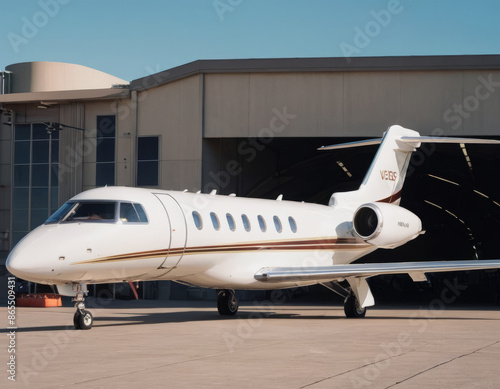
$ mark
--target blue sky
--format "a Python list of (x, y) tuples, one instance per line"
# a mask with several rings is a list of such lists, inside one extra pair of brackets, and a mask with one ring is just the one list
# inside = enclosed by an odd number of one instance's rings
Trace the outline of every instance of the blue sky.
[(29, 61), (53, 61), (82, 64), (114, 75), (129, 81), (199, 59), (313, 57), (474, 54), (500, 54), (500, 2), (496, 0), (362, 0), (356, 1), (336, 0), (37, 0), (27, 1), (11, 1), (3, 7), (0, 16), (0, 70), (10, 64)]

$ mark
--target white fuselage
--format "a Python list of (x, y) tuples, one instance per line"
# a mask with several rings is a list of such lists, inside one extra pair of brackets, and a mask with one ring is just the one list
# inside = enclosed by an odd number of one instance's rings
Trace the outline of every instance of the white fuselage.
[[(45, 284), (60, 284), (80, 282), (91, 283), (155, 280), (173, 280), (210, 288), (269, 289), (269, 285), (255, 279), (254, 274), (263, 267), (302, 267), (347, 264), (377, 248), (356, 237), (352, 231), (353, 210), (289, 201), (253, 199), (238, 197), (119, 187), (107, 187), (84, 192), (72, 198), (69, 202), (107, 201), (116, 203), (117, 213), (112, 220), (64, 220), (44, 224), (25, 237), (9, 255), (8, 265), (18, 277)], [(140, 204), (147, 215), (147, 222), (129, 222), (120, 215), (119, 207), (122, 202)], [(274, 284), (273, 288), (283, 288), (314, 283), (289, 280)]]

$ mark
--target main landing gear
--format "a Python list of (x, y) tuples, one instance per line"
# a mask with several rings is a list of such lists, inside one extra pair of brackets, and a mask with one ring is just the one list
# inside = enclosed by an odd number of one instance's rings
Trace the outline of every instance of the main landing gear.
[(361, 318), (365, 317), (366, 313), (366, 308), (362, 308), (358, 300), (352, 291), (349, 296), (345, 299), (344, 304), (344, 312), (347, 318)]
[(336, 281), (330, 281), (332, 282), (322, 283), (322, 285), (344, 298), (344, 313), (347, 318), (361, 318), (365, 317), (366, 313), (366, 308), (362, 308), (355, 294), (350, 286), (346, 283), (342, 284)]
[(237, 312), (239, 307), (239, 303), (237, 299), (233, 290), (223, 289), (218, 292), (217, 299), (217, 305), (218, 311), (221, 316), (234, 316)]
[(78, 290), (75, 297), (72, 301), (75, 302), (75, 306), (76, 310), (73, 320), (74, 325), (76, 330), (87, 330), (91, 329), (93, 322), (93, 317), (91, 313), (85, 309), (84, 296), (88, 292), (87, 289), (86, 284), (79, 284)]

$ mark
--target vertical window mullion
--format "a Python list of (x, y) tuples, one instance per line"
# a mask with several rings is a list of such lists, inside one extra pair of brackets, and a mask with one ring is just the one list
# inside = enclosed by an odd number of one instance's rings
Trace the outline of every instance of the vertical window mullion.
[(33, 155), (33, 124), (30, 124), (30, 143), (29, 164), (29, 169), (28, 190), (28, 231), (31, 231), (32, 226), (31, 225), (31, 218), (32, 190), (32, 177)]
[(49, 147), (48, 168), (48, 173), (47, 171), (48, 177), (48, 201), (47, 205), (48, 213), (47, 217), (51, 216), (50, 215), (51, 206), (52, 202), (51, 203), (52, 195), (51, 175), (52, 155), (52, 133), (49, 133)]

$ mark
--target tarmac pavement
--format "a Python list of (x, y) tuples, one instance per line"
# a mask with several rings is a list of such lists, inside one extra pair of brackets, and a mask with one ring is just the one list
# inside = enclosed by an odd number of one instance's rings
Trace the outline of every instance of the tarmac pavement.
[[(223, 318), (218, 315), (215, 302), (171, 301), (107, 301), (90, 308), (95, 318), (93, 329), (87, 331), (75, 330), (73, 326), (74, 307), (44, 308), (16, 308), (17, 330), (9, 330), (7, 307), (0, 308), (1, 333), (0, 360), (5, 368), (0, 375), (0, 387), (5, 388), (206, 388), (394, 388), (500, 388), (500, 312), (497, 306), (457, 309), (438, 302), (427, 306), (397, 307), (379, 307), (369, 310), (365, 319), (345, 319), (342, 306), (257, 303), (243, 303), (236, 317)], [(15, 354), (15, 382), (9, 380), (9, 357)], [(15, 353), (9, 351), (13, 340)]]

